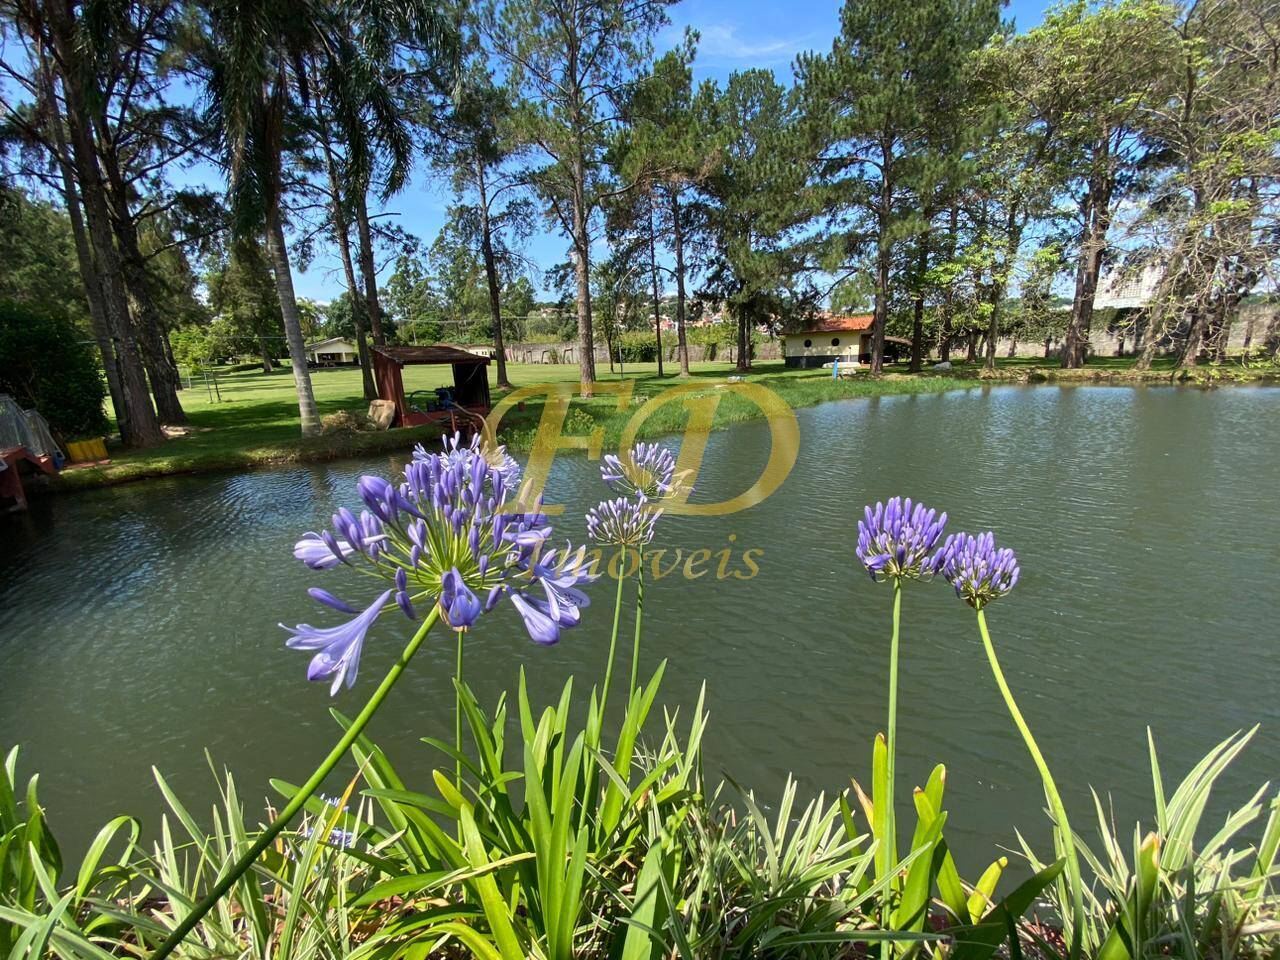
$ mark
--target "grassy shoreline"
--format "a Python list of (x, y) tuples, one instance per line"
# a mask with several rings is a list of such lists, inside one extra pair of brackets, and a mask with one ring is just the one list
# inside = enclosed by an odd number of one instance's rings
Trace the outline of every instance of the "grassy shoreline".
[[(291, 378), (286, 370), (267, 375), (250, 371), (220, 376), (215, 395), (211, 386), (199, 383), (182, 394), (192, 432), (153, 450), (131, 452), (113, 448), (110, 462), (67, 470), (32, 493), (67, 493), (166, 476), (247, 469), (303, 462), (320, 462), (410, 450), (415, 443), (434, 441), (441, 432), (433, 426), (376, 432), (338, 432), (306, 440), (298, 436)], [(1274, 366), (1251, 369), (1231, 364), (1175, 372), (1170, 361), (1162, 361), (1145, 373), (1132, 370), (1132, 360), (1098, 359), (1082, 370), (1063, 370), (1033, 359), (1002, 359), (994, 375), (982, 376), (979, 368), (960, 364), (950, 371), (890, 372), (879, 378), (861, 376), (835, 381), (826, 370), (792, 370), (777, 362), (759, 363), (743, 380), (769, 388), (795, 409), (838, 400), (941, 392), (998, 384), (1131, 385), (1177, 385), (1280, 384), (1280, 375)], [(575, 395), (564, 428), (566, 434), (583, 434), (603, 426), (606, 448), (616, 446), (625, 426), (642, 403), (675, 386), (690, 383), (693, 397), (712, 397), (736, 371), (727, 363), (697, 363), (688, 381), (670, 374), (658, 379), (655, 364), (629, 365), (625, 375), (633, 390), (631, 403), (620, 411), (615, 393), (601, 393), (587, 400)], [(364, 409), (358, 370), (318, 370), (313, 377), (321, 415)], [(501, 421), (500, 437), (514, 452), (526, 451), (531, 444), (544, 404), (531, 397), (522, 410), (513, 410)], [(546, 383), (577, 384), (577, 368), (569, 365), (510, 365), (508, 373), (517, 388)], [(764, 416), (758, 407), (738, 396), (721, 394), (711, 428), (717, 430)], [(643, 425), (639, 435), (648, 438), (680, 432), (689, 414), (677, 400), (658, 408)], [(430, 389), (447, 381), (448, 369), (419, 367), (406, 369), (406, 391)], [(617, 383), (620, 375), (601, 370), (601, 383)], [(495, 403), (506, 394), (494, 389)]]

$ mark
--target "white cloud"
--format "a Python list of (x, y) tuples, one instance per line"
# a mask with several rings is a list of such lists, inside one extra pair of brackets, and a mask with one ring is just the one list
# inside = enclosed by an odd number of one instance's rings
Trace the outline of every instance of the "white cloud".
[[(727, 23), (696, 26), (701, 38), (698, 44), (697, 61), (709, 64), (745, 67), (769, 66), (788, 63), (800, 52), (813, 46), (811, 36), (772, 38), (751, 38), (742, 36), (736, 26)], [(672, 29), (669, 39), (673, 45), (683, 33), (683, 27)]]

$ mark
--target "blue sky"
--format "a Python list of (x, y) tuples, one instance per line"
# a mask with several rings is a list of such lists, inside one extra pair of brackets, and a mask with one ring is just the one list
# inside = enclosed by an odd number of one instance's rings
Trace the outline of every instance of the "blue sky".
[[(695, 82), (711, 78), (723, 83), (734, 70), (759, 67), (773, 69), (781, 79), (789, 78), (791, 61), (802, 51), (827, 48), (838, 29), (840, 3), (835, 0), (820, 3), (804, 2), (779, 3), (766, 0), (685, 0), (670, 8), (671, 25), (659, 36), (659, 48), (666, 49), (678, 42), (687, 26), (699, 30), (701, 37), (695, 67)], [(387, 203), (385, 211), (394, 221), (429, 244), (443, 224), (451, 197), (448, 183), (420, 169), (404, 192)], [(321, 254), (307, 271), (294, 275), (298, 294), (324, 301), (338, 295), (344, 284), (336, 256)], [(525, 250), (528, 256), (543, 268), (565, 260), (566, 240), (549, 229), (532, 237)], [(1021, 31), (1038, 24), (1049, 4), (1046, 0), (1013, 0), (1005, 11)]]

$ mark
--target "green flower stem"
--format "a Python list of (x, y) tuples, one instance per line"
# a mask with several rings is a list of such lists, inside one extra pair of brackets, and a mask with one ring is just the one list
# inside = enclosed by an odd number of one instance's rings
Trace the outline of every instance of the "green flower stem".
[(630, 679), (628, 705), (637, 687), (638, 676), (643, 607), (644, 584), (643, 563), (643, 546), (637, 546), (638, 561), (637, 570), (637, 592), (636, 613)]
[[(880, 841), (886, 846), (881, 859), (885, 866), (884, 876), (892, 875), (897, 865), (896, 820), (895, 815), (896, 735), (901, 601), (902, 588), (900, 578), (894, 577), (893, 584), (892, 626), (889, 671), (889, 693), (886, 744), (886, 773), (884, 818), (885, 832)], [(892, 916), (891, 886), (885, 892), (883, 911), (883, 929), (891, 930)], [(885, 939), (881, 946), (881, 955), (886, 960), (893, 956), (893, 942)]]
[(600, 702), (601, 729), (603, 729), (603, 720), (606, 706), (611, 686), (613, 669), (616, 656), (616, 646), (619, 632), (623, 593), (626, 550), (625, 546), (621, 546), (617, 554), (619, 564), (617, 574), (617, 584), (611, 637), (603, 689)]
[(177, 926), (151, 956), (151, 960), (164, 960), (185, 938), (254, 863), (302, 808), (349, 750), (401, 675), (439, 617), (441, 611), (435, 606), (408, 643), (395, 663), (347, 730), (316, 770), (278, 815), (250, 847), (213, 886), (205, 896)]
[(463, 653), (465, 630), (457, 630), (455, 681), (455, 748), (459, 756), (455, 761), (456, 779), (456, 786), (460, 793), (462, 789), (462, 762), (460, 758), (462, 750), (462, 700), (461, 687), (463, 675)]
[[(603, 686), (595, 719), (595, 733), (591, 745), (599, 750), (606, 721), (606, 709), (612, 681), (620, 623), (625, 575), (626, 546), (620, 546), (617, 555), (618, 562), (616, 595), (611, 636)], [(595, 755), (589, 750), (583, 762), (583, 781), (588, 790), (586, 795), (594, 802), (599, 795), (595, 787)], [(579, 828), (586, 830), (592, 803), (582, 803)]]
[(1066, 810), (1047, 764), (1012, 694), (999, 663), (986, 623), (984, 611), (978, 607), (977, 618), (982, 640), (997, 686), (1042, 778), (1043, 785), (1056, 826), (1066, 861), (1066, 872), (1073, 899), (1073, 918), (1070, 957), (1079, 958), (1084, 922), (1083, 886), (1073, 833), (1068, 821)]

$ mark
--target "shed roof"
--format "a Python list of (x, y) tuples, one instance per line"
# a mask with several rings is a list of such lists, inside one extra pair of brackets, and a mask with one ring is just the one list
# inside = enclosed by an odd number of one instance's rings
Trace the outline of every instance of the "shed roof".
[(375, 346), (371, 348), (372, 352), (380, 354), (402, 365), (409, 364), (451, 364), (455, 363), (474, 364), (489, 364), (490, 358), (465, 351), (459, 348), (447, 345), (432, 345), (410, 346)]
[(839, 315), (826, 313), (819, 314), (811, 320), (805, 328), (793, 332), (797, 334), (862, 331), (871, 329), (874, 318), (872, 314), (856, 315)]

